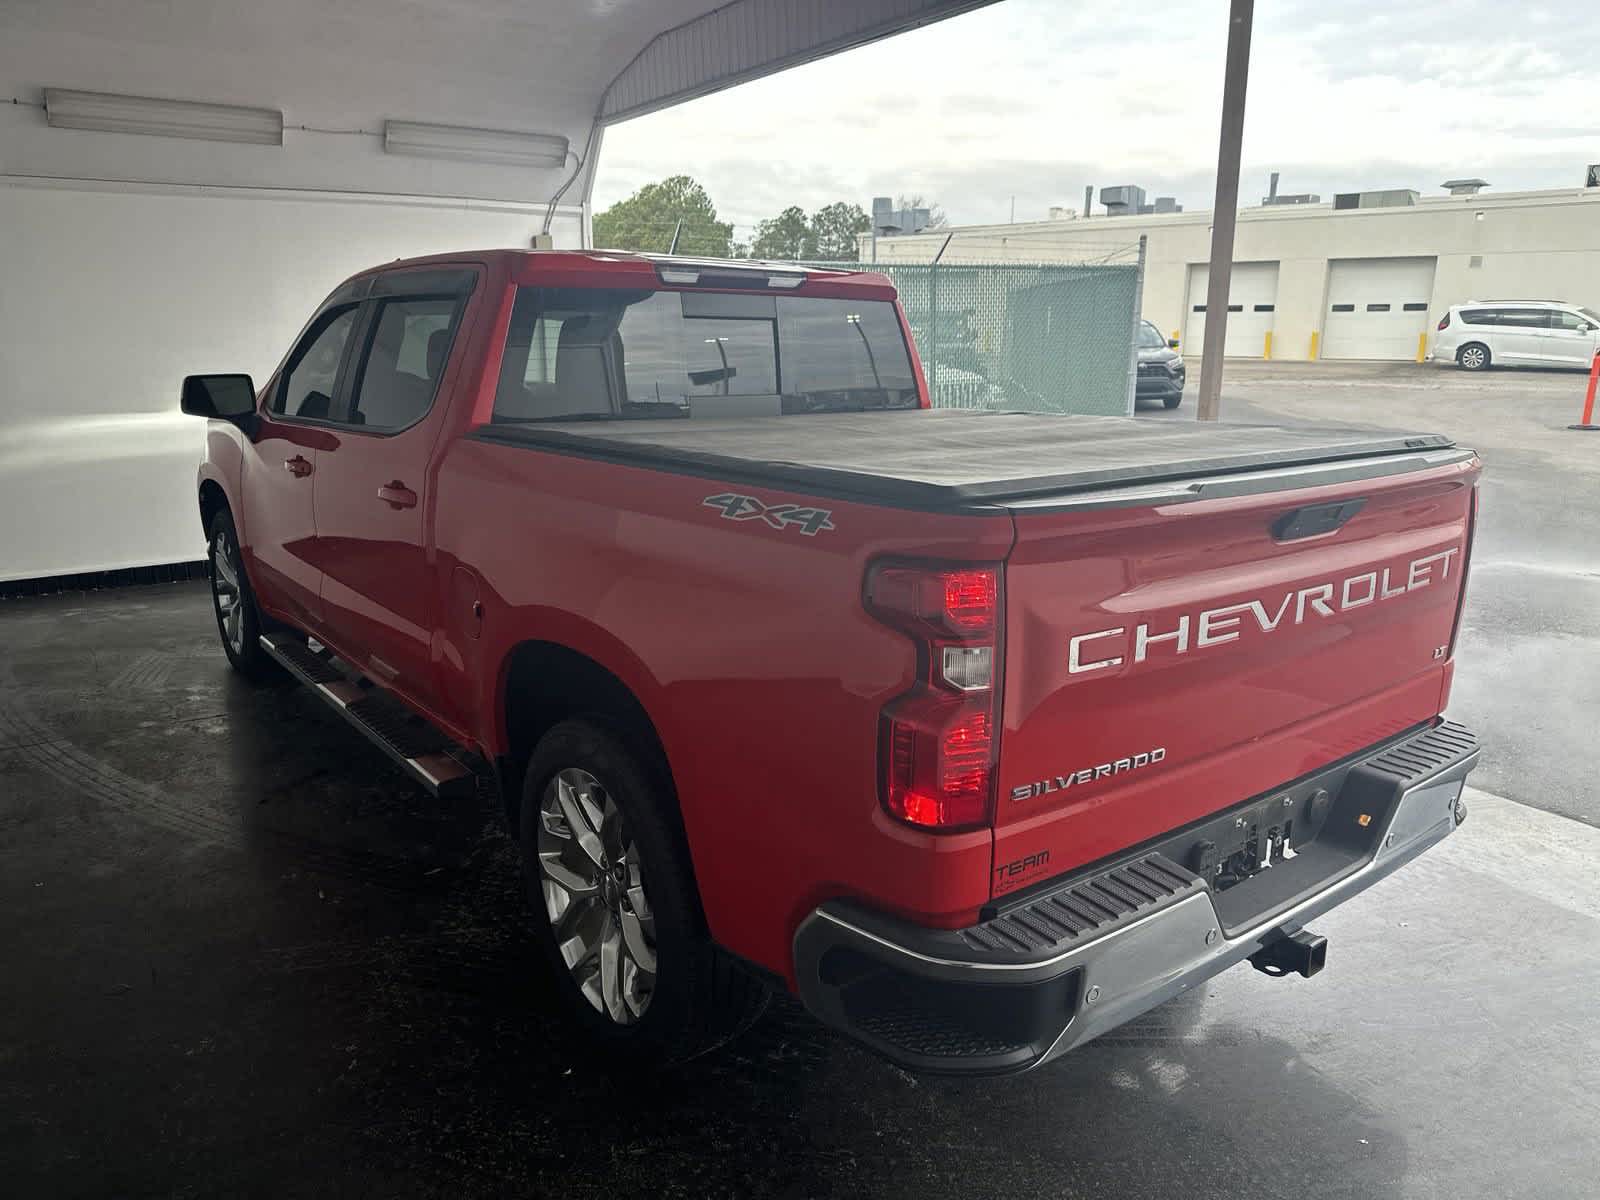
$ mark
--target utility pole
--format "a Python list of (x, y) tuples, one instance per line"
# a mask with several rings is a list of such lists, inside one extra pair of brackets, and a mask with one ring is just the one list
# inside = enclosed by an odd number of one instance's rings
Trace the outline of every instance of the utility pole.
[(1200, 420), (1217, 420), (1219, 411), (1238, 197), (1239, 174), (1254, 0), (1231, 0), (1207, 295), (1198, 414)]

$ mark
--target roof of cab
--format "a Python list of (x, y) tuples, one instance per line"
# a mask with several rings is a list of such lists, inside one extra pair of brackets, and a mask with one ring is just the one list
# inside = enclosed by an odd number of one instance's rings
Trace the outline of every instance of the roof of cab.
[[(498, 266), (507, 271), (513, 282), (527, 286), (695, 288), (710, 290), (749, 290), (754, 286), (814, 296), (831, 296), (894, 300), (896, 291), (883, 273), (765, 261), (660, 255), (618, 250), (531, 250), (498, 248), (432, 255), (392, 261), (358, 273), (354, 278), (391, 270), (470, 263)], [(663, 272), (679, 272), (678, 279), (664, 278)], [(700, 277), (693, 283), (686, 278), (692, 274)], [(784, 282), (769, 285), (774, 278)]]

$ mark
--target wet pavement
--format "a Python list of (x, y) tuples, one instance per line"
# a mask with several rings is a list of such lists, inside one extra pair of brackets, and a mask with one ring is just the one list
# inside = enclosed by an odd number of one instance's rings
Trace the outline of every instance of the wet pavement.
[[(1594, 997), (1600, 981), (1600, 831), (1555, 813), (1596, 816), (1596, 799), (1561, 739), (1594, 732), (1595, 649), (1581, 628), (1592, 545), (1568, 526), (1587, 476), (1529, 434), (1491, 445), (1479, 419), (1492, 466), (1453, 717), (1477, 725), (1489, 748), (1476, 780), (1553, 811), (1471, 793), (1468, 823), (1444, 845), (1315, 924), (1330, 941), (1329, 968), (1314, 980), (1274, 980), (1240, 967), (1028, 1077), (977, 1082), (910, 1077), (813, 1024), (793, 1002), (781, 1001), (739, 1042), (664, 1077), (645, 1081), (598, 1073), (564, 1034), (530, 944), (515, 850), (499, 829), (492, 801), (446, 806), (419, 792), (335, 716), (290, 684), (253, 688), (226, 669), (201, 585), (164, 586), (0, 603), (0, 1098), (0, 1192), (31, 1196), (348, 1196), (1164, 1197), (1590, 1197), (1600, 1185), (1600, 1034)], [(1255, 377), (1238, 372), (1237, 412), (1265, 409)], [(1544, 712), (1552, 688), (1588, 715)], [(1349, 401), (1369, 421), (1395, 400)], [(1300, 420), (1316, 399), (1272, 402)], [(1550, 515), (1545, 499), (1565, 491), (1572, 503)]]

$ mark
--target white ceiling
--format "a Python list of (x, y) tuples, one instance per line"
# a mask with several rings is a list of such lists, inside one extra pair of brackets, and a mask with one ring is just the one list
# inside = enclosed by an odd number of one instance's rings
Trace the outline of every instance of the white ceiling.
[[(580, 155), (603, 103), (607, 120), (659, 107), (989, 2), (980, 0), (583, 0), (0, 0), (0, 101), (21, 100), (0, 110), (0, 173), (266, 186), (322, 187), (522, 200), (546, 200), (571, 172), (397, 162), (373, 142), (386, 118), (565, 134)], [(244, 147), (47, 128), (37, 102), (46, 86), (281, 108), (287, 130), (283, 147)], [(579, 178), (568, 199), (584, 195), (586, 180)]]

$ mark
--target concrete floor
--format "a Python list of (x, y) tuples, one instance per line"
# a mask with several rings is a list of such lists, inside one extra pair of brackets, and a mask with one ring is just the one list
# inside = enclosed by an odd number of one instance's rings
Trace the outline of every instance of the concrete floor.
[[(337, 719), (292, 686), (257, 689), (232, 676), (216, 646), (204, 588), (193, 584), (14, 602), (0, 606), (0, 1178), (7, 1195), (1590, 1197), (1600, 1192), (1600, 832), (1558, 811), (1594, 819), (1594, 790), (1582, 778), (1597, 661), (1576, 617), (1596, 552), (1580, 531), (1582, 505), (1539, 517), (1556, 495), (1600, 501), (1586, 468), (1545, 447), (1535, 421), (1521, 434), (1497, 395), (1439, 398), (1456, 433), (1474, 415), (1493, 468), (1455, 716), (1475, 723), (1490, 743), (1477, 777), (1552, 812), (1478, 793), (1457, 836), (1316, 925), (1330, 940), (1329, 970), (1314, 980), (1275, 980), (1238, 968), (1067, 1058), (1020, 1080), (946, 1081), (909, 1077), (778, 1004), (742, 1041), (644, 1086), (592, 1073), (553, 1021), (547, 987), (532, 963), (514, 851), (486, 803), (450, 808), (420, 794)], [(1320, 375), (1238, 371), (1228, 397), (1240, 417), (1270, 407), (1296, 419), (1316, 419), (1335, 396), (1348, 419), (1377, 420), (1411, 377), (1345, 386)], [(1589, 721), (1542, 711), (1551, 689)]]

